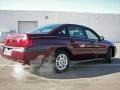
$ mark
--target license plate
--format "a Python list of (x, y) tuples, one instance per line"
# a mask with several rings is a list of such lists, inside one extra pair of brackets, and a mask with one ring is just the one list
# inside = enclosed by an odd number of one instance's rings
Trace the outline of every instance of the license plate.
[(12, 49), (4, 48), (4, 50), (3, 54), (6, 55), (11, 56), (12, 52)]

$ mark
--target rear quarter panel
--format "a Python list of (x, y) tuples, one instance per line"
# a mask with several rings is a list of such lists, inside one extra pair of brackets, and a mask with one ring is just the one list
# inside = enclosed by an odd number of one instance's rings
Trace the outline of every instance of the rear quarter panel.
[(61, 37), (57, 36), (39, 36), (35, 37), (32, 37), (33, 45), (32, 49), (31, 47), (32, 50), (41, 51), (47, 51), (46, 55), (54, 53), (54, 51), (58, 48), (62, 47), (69, 48), (70, 46), (70, 41), (69, 43), (70, 38)]

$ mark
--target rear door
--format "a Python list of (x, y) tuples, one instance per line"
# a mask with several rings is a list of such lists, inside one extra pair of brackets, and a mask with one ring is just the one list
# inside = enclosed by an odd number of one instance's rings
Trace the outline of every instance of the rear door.
[(85, 27), (83, 28), (87, 36), (87, 40), (91, 42), (91, 44), (92, 50), (90, 51), (94, 52), (95, 56), (95, 58), (101, 58), (105, 57), (105, 55), (107, 52), (107, 45), (106, 45), (103, 43), (102, 42), (100, 39), (99, 35), (95, 32), (92, 30), (88, 28)]
[(89, 39), (88, 41), (87, 36), (85, 32), (81, 26), (75, 25), (69, 25), (68, 28), (70, 38), (71, 36), (71, 41), (72, 53), (78, 58), (79, 57), (81, 59), (90, 59), (95, 58), (95, 55), (93, 51), (93, 44)]

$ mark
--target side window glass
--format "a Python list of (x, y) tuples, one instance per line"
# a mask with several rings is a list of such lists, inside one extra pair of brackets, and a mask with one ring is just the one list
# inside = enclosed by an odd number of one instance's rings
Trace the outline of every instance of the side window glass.
[(89, 30), (85, 30), (87, 35), (88, 39), (95, 39), (95, 40), (99, 38), (93, 33), (93, 32)]
[(79, 38), (80, 38), (84, 39), (85, 37), (84, 33), (82, 29), (83, 28), (76, 27), (78, 26), (72, 26), (74, 27), (69, 27), (69, 33), (70, 37)]
[(60, 27), (59, 34), (62, 36), (66, 36), (67, 35), (66, 32), (66, 27), (62, 27), (61, 29)]

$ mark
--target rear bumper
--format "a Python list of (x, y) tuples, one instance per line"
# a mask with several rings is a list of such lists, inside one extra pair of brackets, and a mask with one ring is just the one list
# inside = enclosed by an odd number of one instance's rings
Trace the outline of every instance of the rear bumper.
[[(31, 50), (27, 50), (27, 48), (17, 48), (5, 46), (1, 46), (0, 51), (0, 53), (3, 58), (7, 58), (7, 59), (20, 62), (24, 64), (30, 64), (30, 61), (33, 60), (37, 59), (40, 55), (43, 55), (45, 57), (49, 56), (50, 53), (52, 53), (48, 50), (35, 50), (37, 51), (33, 50), (35, 51)], [(11, 55), (6, 55), (4, 52), (4, 50), (5, 48), (10, 49), (12, 49)]]

